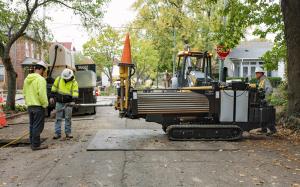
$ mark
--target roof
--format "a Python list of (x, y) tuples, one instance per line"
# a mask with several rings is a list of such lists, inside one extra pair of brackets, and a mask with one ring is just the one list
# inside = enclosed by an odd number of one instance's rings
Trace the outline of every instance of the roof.
[(40, 60), (28, 57), (27, 57), (23, 60), (22, 65), (22, 66), (26, 66), (33, 65), (33, 63), (36, 63), (40, 61)]
[(232, 49), (232, 50), (229, 55), (228, 58), (233, 59), (259, 59), (268, 51), (272, 49), (273, 45), (273, 43), (269, 41), (243, 41), (245, 42), (241, 42), (236, 48)]
[(53, 42), (49, 44), (52, 45), (54, 43), (58, 43), (62, 45), (66, 48), (71, 51), (73, 50), (72, 47), (72, 42)]
[(204, 53), (197, 51), (181, 51), (176, 55), (179, 57), (187, 56), (198, 57), (203, 57)]
[(65, 47), (71, 51), (72, 51), (72, 42), (58, 42), (61, 44)]

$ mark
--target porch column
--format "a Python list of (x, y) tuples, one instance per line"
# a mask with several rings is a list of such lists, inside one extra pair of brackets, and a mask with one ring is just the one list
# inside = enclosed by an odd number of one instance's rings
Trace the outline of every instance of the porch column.
[(240, 64), (240, 68), (239, 77), (243, 77), (243, 59), (241, 59)]

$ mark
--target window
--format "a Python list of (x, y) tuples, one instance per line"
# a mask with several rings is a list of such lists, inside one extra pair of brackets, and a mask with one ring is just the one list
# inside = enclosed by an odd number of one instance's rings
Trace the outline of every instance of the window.
[(34, 45), (35, 44), (31, 43), (31, 57), (34, 58)]
[(5, 70), (4, 72), (4, 66), (2, 65), (0, 65), (0, 81), (4, 81), (4, 80), (5, 72), (4, 74)]
[(25, 42), (25, 56), (28, 57), (29, 57), (29, 45), (27, 39)]
[(240, 77), (240, 66), (238, 65), (236, 65), (235, 72), (235, 77)]
[(248, 77), (248, 67), (243, 67), (243, 77)]
[(267, 71), (267, 75), (268, 77), (272, 77), (272, 72), (271, 71)]
[(251, 69), (251, 78), (254, 78), (255, 76), (255, 69), (257, 68), (252, 66)]

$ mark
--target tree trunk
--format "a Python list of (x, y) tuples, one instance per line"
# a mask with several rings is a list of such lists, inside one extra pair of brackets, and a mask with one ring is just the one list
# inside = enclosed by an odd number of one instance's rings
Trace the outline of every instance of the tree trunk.
[(288, 85), (288, 111), (289, 115), (296, 114), (300, 114), (300, 51), (300, 0), (281, 0), (281, 7), (283, 15), (284, 20), (285, 36), (287, 47), (287, 63)]
[(7, 77), (8, 93), (7, 97), (6, 104), (11, 110), (15, 110), (15, 104), (16, 86), (16, 73), (11, 62), (11, 61), (10, 57), (6, 57), (3, 59), (3, 63), (5, 67), (5, 69), (7, 73)]

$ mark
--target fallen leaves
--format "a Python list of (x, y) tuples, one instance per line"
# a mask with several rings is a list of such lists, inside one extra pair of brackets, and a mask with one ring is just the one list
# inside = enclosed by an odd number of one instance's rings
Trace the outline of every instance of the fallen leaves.
[(246, 175), (242, 173), (240, 173), (239, 176), (241, 177), (245, 177)]

